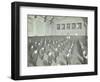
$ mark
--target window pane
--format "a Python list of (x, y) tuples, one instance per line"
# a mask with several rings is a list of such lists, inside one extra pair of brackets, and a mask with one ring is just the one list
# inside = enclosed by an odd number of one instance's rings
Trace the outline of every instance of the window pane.
[(65, 30), (65, 24), (62, 24), (62, 30)]
[(67, 29), (70, 29), (70, 23), (67, 24)]
[(60, 30), (60, 24), (57, 24), (57, 30)]
[(72, 29), (75, 29), (76, 28), (76, 24), (74, 23), (72, 23)]
[(77, 23), (78, 25), (77, 29), (78, 27), (78, 29), (82, 29), (82, 23)]

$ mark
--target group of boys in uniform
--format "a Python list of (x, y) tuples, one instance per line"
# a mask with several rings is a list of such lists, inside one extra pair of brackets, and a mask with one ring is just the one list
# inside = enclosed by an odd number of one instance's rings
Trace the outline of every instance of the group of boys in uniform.
[(43, 37), (37, 40), (34, 40), (34, 38), (29, 38), (28, 41), (29, 39), (28, 44), (28, 66), (48, 66), (63, 65), (68, 65), (83, 64), (87, 64), (87, 49), (85, 45), (83, 43), (85, 40), (82, 39), (82, 40), (79, 38), (75, 39), (75, 38), (73, 39), (72, 37), (68, 36), (69, 37), (64, 37), (61, 39), (49, 39), (43, 38)]

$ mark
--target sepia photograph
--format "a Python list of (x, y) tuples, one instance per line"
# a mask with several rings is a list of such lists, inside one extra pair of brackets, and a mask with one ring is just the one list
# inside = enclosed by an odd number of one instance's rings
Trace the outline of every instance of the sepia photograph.
[(27, 65), (28, 67), (37, 66), (50, 66), (67, 65), (73, 65), (88, 64), (88, 32), (87, 34), (88, 26), (88, 17), (69, 16), (65, 16), (41, 15), (36, 15), (28, 14), (27, 17), (27, 41), (28, 39), (27, 48), (28, 53), (27, 56), (28, 60), (27, 61)]

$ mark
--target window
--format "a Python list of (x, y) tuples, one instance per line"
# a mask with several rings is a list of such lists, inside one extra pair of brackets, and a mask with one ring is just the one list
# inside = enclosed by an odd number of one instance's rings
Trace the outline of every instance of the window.
[(67, 24), (67, 29), (70, 29), (70, 23)]
[(57, 24), (57, 30), (60, 30), (60, 24)]
[(72, 23), (72, 29), (75, 29), (76, 27), (76, 23)]
[(65, 30), (65, 24), (62, 24), (62, 30)]
[(77, 23), (77, 27), (78, 25), (77, 29), (82, 29), (82, 23)]

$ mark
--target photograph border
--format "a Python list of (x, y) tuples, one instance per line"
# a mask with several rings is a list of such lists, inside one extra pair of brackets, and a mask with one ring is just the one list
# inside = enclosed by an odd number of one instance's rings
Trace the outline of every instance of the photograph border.
[[(88, 6), (72, 5), (68, 5), (56, 4), (40, 3), (23, 2), (12, 2), (11, 5), (11, 78), (15, 80), (19, 80), (32, 79), (50, 78), (66, 77), (81, 76), (96, 75), (97, 75), (98, 71), (97, 72), (98, 68), (97, 70), (98, 67), (97, 60), (98, 62), (97, 57), (98, 59), (97, 54), (98, 50), (97, 45), (98, 45), (97, 36), (98, 38), (97, 33), (98, 29), (97, 28), (98, 20), (97, 22), (98, 13), (97, 15), (98, 11), (98, 10), (96, 6)], [(94, 72), (83, 72), (73, 73), (69, 73), (53, 74), (37, 75), (21, 76), (20, 75), (20, 8), (21, 6), (32, 7), (38, 7), (51, 8), (70, 9), (86, 10), (93, 10), (94, 12)]]

